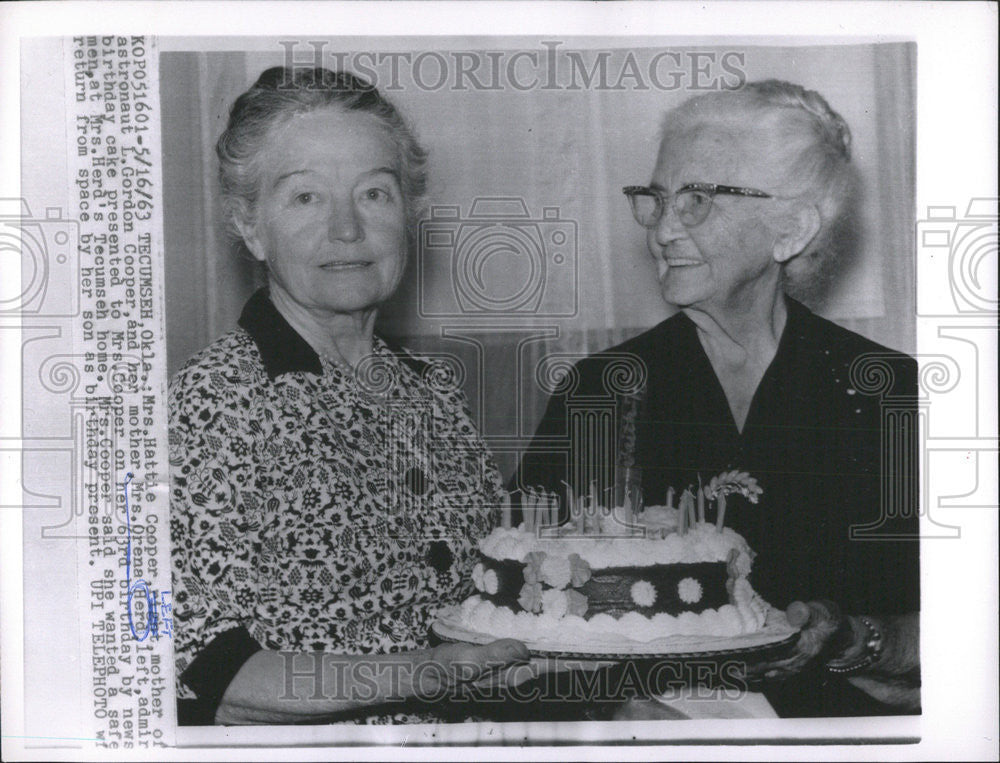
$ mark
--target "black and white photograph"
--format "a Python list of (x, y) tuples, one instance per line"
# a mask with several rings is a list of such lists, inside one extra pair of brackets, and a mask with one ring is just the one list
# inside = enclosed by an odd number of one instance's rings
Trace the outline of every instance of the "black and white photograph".
[[(9, 759), (390, 754), (406, 756), (513, 755), (664, 757), (770, 756), (988, 759), (997, 752), (996, 67), (995, 5), (927, 3), (912, 17), (890, 3), (683, 3), (123, 4), (96, 35), (46, 28), (25, 11), (2, 96), (19, 107), (19, 183), (1, 191), (5, 281), (0, 337), (20, 373), (4, 373), (16, 417), (2, 443), (18, 459), (4, 464), (4, 608), (4, 747)], [(955, 24), (947, 43), (928, 37), (947, 18)], [(317, 24), (291, 18), (283, 9), (316, 12)]]

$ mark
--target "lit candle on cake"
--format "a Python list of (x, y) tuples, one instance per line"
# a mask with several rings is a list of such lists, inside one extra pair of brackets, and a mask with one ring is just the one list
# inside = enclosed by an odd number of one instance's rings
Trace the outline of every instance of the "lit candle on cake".
[(698, 476), (699, 486), (697, 496), (697, 521), (704, 523), (705, 521), (705, 497), (704, 490), (702, 486), (700, 474)]

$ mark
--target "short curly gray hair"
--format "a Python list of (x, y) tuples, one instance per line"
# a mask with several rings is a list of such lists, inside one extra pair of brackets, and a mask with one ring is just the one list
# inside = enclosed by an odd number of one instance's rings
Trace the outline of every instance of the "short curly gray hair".
[(251, 88), (237, 98), (231, 109), (227, 126), (216, 144), (223, 204), (229, 222), (233, 227), (237, 220), (247, 223), (254, 222), (260, 188), (259, 164), (268, 136), (274, 127), (284, 123), (295, 115), (330, 106), (371, 114), (385, 126), (397, 147), (400, 163), (400, 181), (411, 241), (425, 202), (427, 183), (427, 153), (419, 144), (412, 130), (397, 109), (371, 84), (349, 72), (336, 72), (322, 68), (290, 67), (273, 67), (263, 72)]
[(707, 123), (734, 127), (736, 131), (747, 130), (747, 124), (768, 133), (773, 137), (774, 163), (789, 184), (788, 195), (811, 201), (819, 211), (821, 223), (820, 231), (805, 251), (785, 268), (786, 276), (799, 280), (813, 278), (821, 268), (821, 261), (829, 254), (831, 241), (836, 236), (853, 188), (854, 171), (850, 163), (851, 149), (851, 132), (846, 122), (819, 93), (786, 81), (766, 80), (750, 83), (736, 91), (717, 91), (692, 97), (667, 113), (662, 126), (663, 139), (697, 129)]

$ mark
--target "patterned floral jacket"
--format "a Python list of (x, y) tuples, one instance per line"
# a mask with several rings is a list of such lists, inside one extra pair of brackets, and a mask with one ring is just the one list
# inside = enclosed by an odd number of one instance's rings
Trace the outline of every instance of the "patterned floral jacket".
[(420, 360), (376, 338), (374, 353), (352, 373), (317, 355), (283, 318), (262, 289), (247, 302), (239, 326), (191, 359), (170, 383), (171, 520), (178, 698), (201, 700), (211, 714), (242, 664), (259, 648), (354, 653), (397, 652), (426, 646), (428, 628), (440, 606), (468, 596), (476, 542), (490, 530), (490, 506), (496, 506), (503, 488), (501, 477), (472, 420), (454, 368), (441, 359)]

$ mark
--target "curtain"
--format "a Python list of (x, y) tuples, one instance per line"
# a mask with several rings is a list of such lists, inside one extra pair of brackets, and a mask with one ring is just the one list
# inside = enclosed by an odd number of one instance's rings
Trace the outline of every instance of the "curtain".
[[(782, 78), (819, 91), (851, 126), (858, 187), (833, 279), (810, 305), (821, 314), (890, 347), (912, 353), (915, 349), (914, 180), (915, 44), (801, 46), (680, 46), (631, 48), (588, 41), (585, 47), (560, 49), (564, 62), (575, 55), (589, 67), (572, 73), (579, 87), (475, 89), (401, 87), (385, 93), (407, 117), (430, 154), (430, 202), (404, 284), (380, 316), (380, 329), (416, 351), (453, 354), (463, 364), (471, 407), (508, 477), (544, 409), (546, 394), (538, 379), (540, 361), (556, 353), (581, 357), (644, 331), (672, 313), (660, 298), (643, 231), (633, 221), (620, 187), (648, 182), (656, 159), (658, 126), (664, 112), (694, 93), (687, 87), (604, 87), (591, 67), (603, 60), (614, 73), (631, 57), (641, 72), (666, 51), (683, 61), (728, 62), (748, 80)], [(214, 142), (225, 126), (230, 104), (265, 68), (284, 63), (285, 48), (258, 40), (253, 52), (162, 52), (160, 69), (163, 124), (168, 363), (172, 374), (186, 358), (234, 326), (242, 305), (259, 281), (258, 271), (226, 231), (218, 199)], [(515, 52), (504, 40), (437, 40), (431, 49), (416, 42), (329, 39), (327, 49), (343, 54), (384, 49), (412, 53), (449, 47), (510, 58)], [(543, 52), (542, 42), (521, 46)]]

